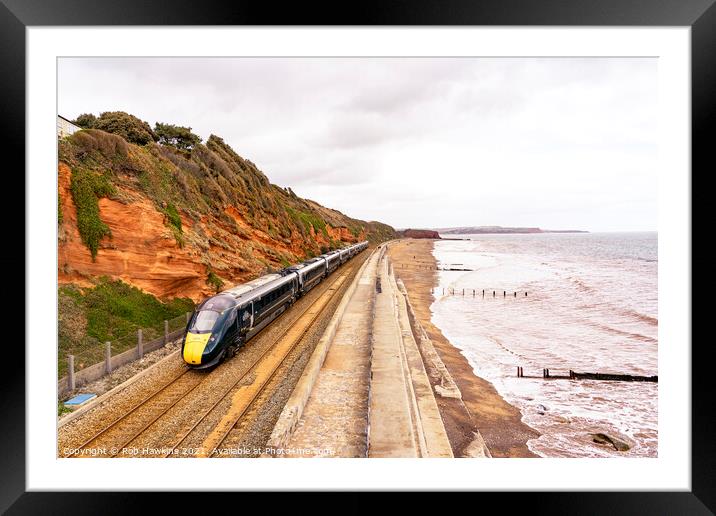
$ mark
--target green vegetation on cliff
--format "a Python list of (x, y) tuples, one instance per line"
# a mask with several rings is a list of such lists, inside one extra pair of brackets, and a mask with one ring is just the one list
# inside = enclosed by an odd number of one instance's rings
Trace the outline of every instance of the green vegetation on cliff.
[(186, 127), (158, 123), (153, 131), (147, 123), (123, 112), (107, 112), (94, 119), (91, 114), (78, 117), (88, 128), (60, 141), (58, 157), (72, 168), (73, 188), (77, 183), (78, 213), (82, 210), (82, 239), (95, 257), (101, 238), (110, 234), (100, 219), (96, 201), (103, 196), (112, 196), (116, 187), (125, 187), (143, 192), (166, 217), (166, 222), (180, 245), (192, 237), (181, 224), (180, 212), (195, 223), (207, 215), (217, 217), (229, 226), (236, 235), (242, 236), (246, 231), (226, 212), (231, 206), (249, 226), (265, 233), (279, 245), (295, 247), (296, 234), (303, 242), (298, 246), (304, 250), (304, 255), (283, 256), (279, 253), (271, 258), (276, 266), (284, 260), (297, 261), (319, 252), (321, 245), (311, 234), (311, 229), (332, 247), (343, 245), (340, 241), (331, 241), (328, 228), (346, 227), (354, 239), (365, 233), (368, 239), (375, 242), (393, 238), (394, 229), (383, 224), (358, 220), (299, 197), (289, 188), (284, 189), (270, 183), (268, 179), (252, 162), (241, 157), (217, 135), (211, 135), (204, 144)]
[(104, 175), (82, 168), (75, 168), (72, 173), (71, 188), (72, 197), (77, 210), (77, 222), (78, 230), (83, 241), (90, 251), (93, 261), (96, 257), (99, 243), (104, 236), (111, 236), (111, 231), (108, 226), (101, 221), (99, 212), (98, 199), (104, 197), (108, 197), (114, 194), (115, 190)]
[[(59, 347), (58, 364), (61, 374), (65, 371), (67, 354), (74, 354), (81, 360), (86, 357), (99, 361), (103, 355), (104, 349), (103, 343), (127, 336), (127, 347), (136, 344), (136, 329), (162, 325), (163, 321), (175, 318), (193, 310), (194, 302), (186, 298), (177, 298), (170, 300), (161, 300), (121, 281), (115, 281), (103, 277), (98, 279), (93, 287), (83, 288), (72, 285), (63, 285), (58, 288), (58, 331)], [(124, 351), (115, 347), (112, 352)]]
[[(59, 140), (59, 158), (71, 171), (69, 192), (58, 200), (58, 223), (63, 224), (62, 206), (70, 194), (77, 214), (77, 229), (82, 243), (101, 266), (104, 254), (97, 259), (99, 249), (113, 236), (99, 209), (100, 198), (127, 204), (142, 202), (141, 213), (145, 215), (147, 201), (163, 216), (166, 235), (159, 226), (160, 238), (174, 238), (183, 251), (180, 258), (191, 264), (181, 281), (194, 282), (193, 297), (207, 293), (206, 285), (217, 291), (232, 283), (273, 271), (364, 237), (375, 243), (395, 237), (394, 229), (382, 223), (358, 220), (298, 196), (290, 189), (273, 185), (254, 163), (241, 157), (220, 137), (212, 135), (204, 142), (187, 127), (158, 122), (153, 129), (145, 122), (124, 112), (106, 112), (97, 117), (91, 114), (80, 115), (76, 122), (85, 129)], [(136, 329), (146, 327), (145, 340), (153, 338), (164, 320), (170, 320), (192, 310), (194, 302), (187, 298), (168, 300), (160, 299), (124, 282), (106, 277), (97, 278), (84, 263), (70, 263), (71, 258), (65, 258), (68, 263), (59, 263), (64, 282), (82, 278), (82, 284), (93, 283), (89, 288), (68, 284), (58, 288), (60, 375), (64, 374), (67, 354), (75, 354), (78, 369), (103, 360), (105, 341), (111, 341), (114, 354), (136, 346)], [(72, 231), (65, 212), (63, 232), (65, 240)], [(162, 259), (173, 260), (170, 241), (169, 253), (162, 253)], [(157, 227), (151, 226), (153, 238), (157, 236)], [(115, 274), (116, 269), (108, 267), (106, 274)], [(132, 277), (124, 273), (123, 278), (132, 283)], [(114, 226), (119, 242), (119, 226)], [(67, 245), (67, 241), (60, 239), (59, 245)]]

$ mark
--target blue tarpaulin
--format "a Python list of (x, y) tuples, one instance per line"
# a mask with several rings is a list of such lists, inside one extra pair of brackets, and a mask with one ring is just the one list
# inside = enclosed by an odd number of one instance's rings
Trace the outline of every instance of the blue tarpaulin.
[(82, 404), (95, 397), (96, 397), (96, 394), (80, 394), (63, 403), (68, 406), (78, 406)]

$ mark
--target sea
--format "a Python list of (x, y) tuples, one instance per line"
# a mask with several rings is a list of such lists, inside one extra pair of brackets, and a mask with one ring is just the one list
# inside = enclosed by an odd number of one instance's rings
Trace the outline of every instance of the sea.
[[(544, 367), (553, 375), (568, 375), (568, 371), (630, 374), (646, 376), (658, 375), (658, 240), (656, 232), (638, 233), (569, 233), (441, 235), (465, 240), (436, 240), (433, 251), (439, 267), (468, 270), (439, 271), (431, 320), (466, 357), (477, 375), (492, 382), (501, 396), (521, 410), (524, 422), (542, 434), (528, 442), (528, 447), (542, 457), (656, 457), (658, 453), (658, 383), (579, 380), (542, 380)], [(630, 445), (629, 451), (617, 451), (614, 446), (596, 443), (592, 434), (605, 433)], [(539, 378), (517, 378), (518, 365), (525, 375)]]

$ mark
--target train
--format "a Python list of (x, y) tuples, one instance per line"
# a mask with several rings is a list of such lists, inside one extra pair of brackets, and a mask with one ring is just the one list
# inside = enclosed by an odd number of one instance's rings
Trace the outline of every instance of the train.
[(187, 323), (181, 351), (184, 362), (190, 367), (196, 369), (212, 368), (226, 358), (233, 357), (242, 345), (279, 316), (298, 299), (307, 293), (343, 264), (367, 248), (369, 243), (364, 241), (335, 250), (286, 268), (276, 273), (265, 275), (251, 281), (221, 292), (205, 300), (198, 305)]

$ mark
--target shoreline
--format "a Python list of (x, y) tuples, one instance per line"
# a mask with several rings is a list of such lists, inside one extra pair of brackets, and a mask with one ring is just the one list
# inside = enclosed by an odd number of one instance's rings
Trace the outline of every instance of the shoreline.
[[(402, 280), (407, 290), (417, 318), (432, 341), (434, 347), (462, 393), (462, 400), (437, 396), (438, 404), (455, 457), (469, 456), (468, 449), (478, 431), (493, 457), (539, 457), (527, 447), (527, 441), (539, 437), (540, 433), (523, 422), (521, 411), (499, 395), (492, 383), (476, 375), (462, 351), (452, 344), (432, 322), (430, 307), (435, 300), (430, 290), (437, 283), (436, 261), (432, 253), (434, 240), (402, 239), (388, 246), (388, 254), (394, 265), (393, 269), (396, 277)], [(409, 265), (427, 266), (421, 269)]]

